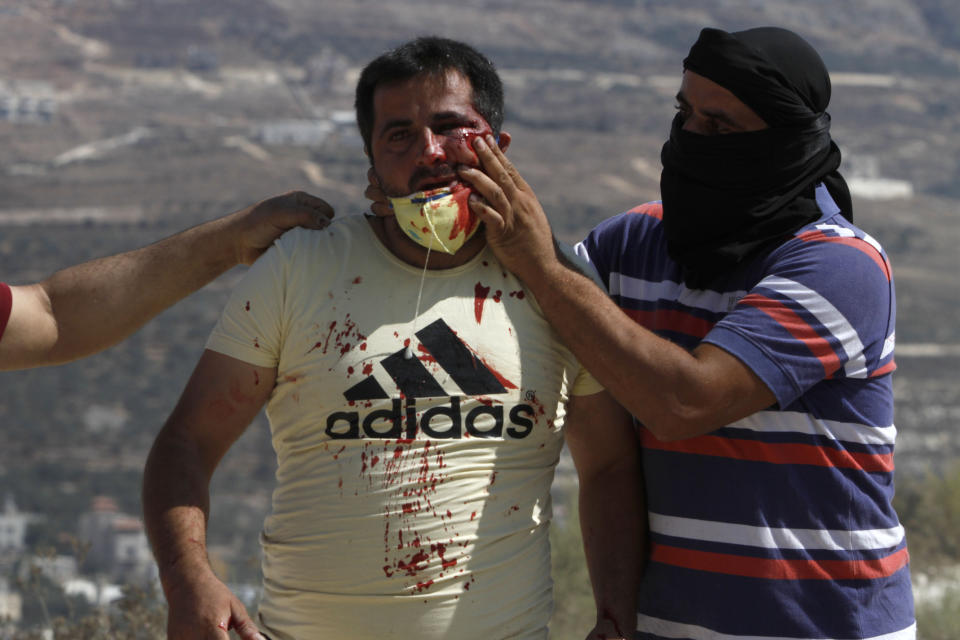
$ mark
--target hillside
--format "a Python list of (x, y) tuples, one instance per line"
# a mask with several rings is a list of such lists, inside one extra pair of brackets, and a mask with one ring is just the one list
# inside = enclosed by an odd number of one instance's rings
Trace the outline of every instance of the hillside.
[[(615, 0), (483, 0), (447, 10), (424, 1), (312, 0), (2, 0), (0, 9), (0, 275), (9, 283), (31, 282), (76, 261), (132, 248), (278, 192), (301, 188), (326, 197), (343, 216), (363, 211), (367, 163), (350, 118), (353, 84), (362, 64), (391, 45), (427, 32), (468, 40), (492, 57), (506, 81), (512, 159), (537, 190), (560, 237), (574, 242), (600, 220), (658, 195), (659, 149), (667, 134), (683, 56), (703, 25), (736, 29), (772, 23), (798, 30), (819, 49), (834, 74), (833, 134), (843, 150), (845, 175), (858, 179), (855, 219), (888, 248), (898, 280), (900, 345), (934, 345), (904, 350), (897, 378), (901, 468), (914, 471), (960, 459), (960, 440), (954, 428), (960, 409), (955, 363), (960, 337), (957, 291), (960, 185), (960, 4), (949, 0), (752, 1), (674, 2)], [(69, 522), (95, 492), (117, 492), (122, 507), (136, 513), (140, 472), (150, 441), (172, 408), (241, 269), (237, 269), (154, 321), (125, 343), (89, 360), (53, 369), (0, 374), (0, 492), (14, 490), (23, 509), (53, 513), (51, 526)], [(255, 523), (267, 502), (273, 466), (266, 423), (261, 419), (231, 452), (216, 479), (223, 514), (214, 534), (238, 556), (254, 552), (255, 541), (234, 532)]]

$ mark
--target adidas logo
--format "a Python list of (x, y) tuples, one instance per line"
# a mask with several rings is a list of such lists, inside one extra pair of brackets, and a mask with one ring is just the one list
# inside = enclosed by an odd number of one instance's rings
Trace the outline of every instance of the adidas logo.
[[(332, 413), (327, 419), (326, 432), (331, 439), (352, 439), (367, 438), (388, 439), (415, 438), (419, 429), (429, 437), (439, 439), (458, 439), (463, 436), (483, 438), (524, 438), (532, 431), (535, 408), (527, 404), (513, 405), (506, 417), (504, 405), (480, 404), (462, 416), (460, 396), (449, 396), (419, 358), (405, 358), (403, 348), (380, 361), (382, 366), (398, 387), (401, 397), (391, 399), (391, 409), (379, 409), (362, 414), (358, 411)], [(515, 386), (484, 364), (441, 318), (415, 333), (424, 352), (444, 371), (466, 396), (503, 394)], [(343, 393), (348, 401), (386, 400), (391, 398), (374, 376), (370, 375)], [(449, 397), (447, 404), (433, 406), (417, 418), (416, 398)]]

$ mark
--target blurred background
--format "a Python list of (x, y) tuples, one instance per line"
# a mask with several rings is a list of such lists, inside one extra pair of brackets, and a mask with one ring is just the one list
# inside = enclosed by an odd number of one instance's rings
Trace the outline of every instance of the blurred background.
[[(131, 249), (280, 192), (301, 188), (328, 199), (341, 216), (363, 213), (367, 166), (351, 107), (359, 69), (377, 54), (416, 35), (436, 34), (468, 41), (493, 59), (506, 83), (506, 128), (514, 135), (509, 155), (540, 196), (559, 237), (576, 242), (598, 221), (658, 196), (660, 147), (668, 134), (683, 58), (704, 25), (732, 30), (772, 24), (796, 30), (819, 50), (831, 71), (833, 134), (845, 157), (841, 168), (853, 191), (856, 222), (885, 246), (893, 264), (899, 297), (896, 396), (898, 510), (908, 529), (922, 639), (960, 638), (960, 387), (958, 383), (960, 238), (960, 5), (953, 0), (524, 0), (475, 0), (457, 7), (415, 0), (0, 0), (0, 279), (13, 284), (33, 282), (78, 261)], [(0, 375), (0, 621), (0, 638), (66, 637), (162, 638), (163, 603), (151, 589), (155, 573), (140, 521), (139, 490), (142, 467), (153, 437), (173, 407), (242, 268), (237, 268), (165, 313), (122, 344), (98, 356), (66, 366)], [(229, 453), (215, 476), (209, 551), (218, 571), (252, 607), (257, 599), (260, 523), (269, 506), (275, 464), (266, 421), (261, 416)], [(552, 638), (582, 638), (594, 618), (576, 523), (576, 479), (566, 456), (557, 471), (553, 540), (557, 605)]]

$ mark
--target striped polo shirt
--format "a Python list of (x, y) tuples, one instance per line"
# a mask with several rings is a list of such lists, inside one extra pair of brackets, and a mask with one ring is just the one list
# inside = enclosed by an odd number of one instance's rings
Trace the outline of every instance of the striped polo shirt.
[(895, 297), (890, 265), (879, 243), (843, 218), (823, 187), (817, 191), (822, 216), (765, 256), (747, 262), (710, 290), (692, 290), (683, 285), (679, 265), (668, 257), (660, 202), (646, 204), (601, 223), (576, 249), (595, 266), (614, 300), (630, 318), (661, 336), (689, 349), (705, 341), (724, 349), (748, 365), (776, 395), (776, 405), (700, 437), (664, 443), (641, 427), (652, 555), (638, 596), (638, 638), (686, 638), (701, 640), (807, 638), (898, 640), (916, 637), (905, 534), (892, 507), (895, 434), (891, 377), (894, 365)]

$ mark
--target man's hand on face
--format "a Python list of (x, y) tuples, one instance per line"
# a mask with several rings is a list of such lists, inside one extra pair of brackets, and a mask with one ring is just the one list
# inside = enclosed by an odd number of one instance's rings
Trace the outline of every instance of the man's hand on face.
[(266, 640), (248, 615), (245, 607), (227, 587), (211, 574), (203, 578), (189, 583), (184, 583), (166, 593), (168, 604), (167, 635), (168, 639), (185, 640), (226, 640), (230, 638), (229, 629), (234, 630), (242, 640)]
[(367, 175), (368, 179), (368, 184), (363, 195), (371, 202), (370, 210), (376, 217), (389, 217), (394, 215), (393, 209), (390, 205), (387, 197), (383, 191), (377, 178), (375, 170), (371, 167), (368, 171)]
[(261, 201), (231, 215), (230, 227), (233, 232), (238, 261), (244, 264), (251, 264), (282, 234), (293, 227), (300, 226), (312, 229), (321, 229), (327, 226), (334, 215), (333, 209), (326, 201), (301, 191), (293, 191)]
[(460, 176), (472, 185), (475, 192), (470, 198), (470, 206), (485, 224), (487, 242), (504, 265), (524, 281), (560, 265), (555, 250), (553, 236), (546, 216), (535, 194), (495, 142), (492, 136), (477, 137), (473, 144), (483, 170), (464, 166), (459, 169)]

